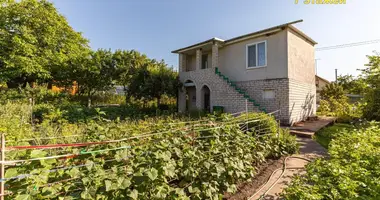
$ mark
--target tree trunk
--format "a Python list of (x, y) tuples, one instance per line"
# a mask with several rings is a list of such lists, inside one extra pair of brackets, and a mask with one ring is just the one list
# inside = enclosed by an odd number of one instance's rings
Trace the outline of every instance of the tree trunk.
[(127, 88), (125, 85), (123, 86), (125, 98), (125, 103), (126, 105), (129, 104), (129, 100), (130, 100), (127, 90)]
[(157, 108), (160, 108), (161, 100), (159, 96), (157, 99)]
[(147, 100), (144, 99), (143, 101), (144, 103), (143, 104), (143, 108), (147, 108)]

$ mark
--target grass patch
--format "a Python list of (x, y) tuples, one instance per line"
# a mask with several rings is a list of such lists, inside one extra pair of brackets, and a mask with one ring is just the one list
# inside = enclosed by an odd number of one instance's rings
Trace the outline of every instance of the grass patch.
[(314, 139), (320, 144), (327, 149), (331, 141), (332, 140), (338, 136), (340, 135), (338, 134), (345, 130), (351, 130), (355, 128), (355, 126), (350, 124), (339, 123), (335, 123), (334, 125), (326, 127), (320, 130), (314, 135)]

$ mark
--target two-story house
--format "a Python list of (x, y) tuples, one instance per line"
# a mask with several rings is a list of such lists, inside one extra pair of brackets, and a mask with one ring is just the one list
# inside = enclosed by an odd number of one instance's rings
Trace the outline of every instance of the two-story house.
[(193, 109), (203, 109), (212, 111), (215, 106), (223, 106), (225, 112), (233, 113), (243, 111), (248, 107), (249, 111), (268, 112), (280, 110), (280, 120), (285, 124), (290, 124), (305, 119), (309, 116), (314, 115), (316, 111), (316, 100), (314, 46), (316, 42), (292, 25), (303, 20), (296, 21), (226, 40), (215, 38), (173, 51), (171, 52), (179, 54), (179, 78), (184, 84), (184, 88), (179, 92), (178, 103), (179, 112), (184, 112)]

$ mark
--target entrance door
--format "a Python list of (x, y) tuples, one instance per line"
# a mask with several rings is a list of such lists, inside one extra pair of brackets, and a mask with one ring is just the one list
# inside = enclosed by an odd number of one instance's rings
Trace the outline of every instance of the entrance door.
[(210, 94), (208, 93), (209, 94), (204, 94), (204, 110), (208, 112), (210, 112)]

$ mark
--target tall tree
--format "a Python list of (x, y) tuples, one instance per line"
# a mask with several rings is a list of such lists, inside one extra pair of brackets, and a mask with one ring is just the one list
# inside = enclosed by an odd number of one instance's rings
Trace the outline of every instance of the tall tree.
[(178, 74), (166, 65), (163, 60), (160, 62), (155, 62), (155, 63), (151, 68), (149, 72), (149, 78), (147, 82), (147, 86), (150, 88), (149, 93), (151, 97), (156, 99), (157, 101), (157, 106), (160, 106), (161, 102), (161, 99), (162, 95), (167, 95), (173, 97), (175, 97), (178, 90), (179, 83), (177, 78)]
[(336, 100), (345, 98), (345, 94), (344, 90), (342, 86), (336, 83), (330, 83), (323, 88), (321, 92), (321, 99), (325, 100), (329, 100), (331, 98), (336, 99)]
[(362, 70), (361, 69), (364, 82), (368, 85), (364, 99), (366, 103), (364, 107), (364, 111), (363, 113), (366, 118), (372, 120), (376, 120), (380, 121), (380, 54), (375, 52), (375, 55), (369, 56), (367, 56), (369, 60), (369, 62), (366, 66), (368, 67)]
[(147, 63), (149, 59), (145, 55), (133, 50), (129, 51), (121, 50), (116, 50), (113, 55), (113, 60), (114, 60), (117, 67), (117, 84), (122, 85), (124, 89), (125, 95), (126, 103), (130, 101), (130, 96), (134, 95), (132, 90), (130, 90), (130, 86), (135, 76), (139, 74), (139, 69)]
[(88, 98), (88, 106), (91, 106), (91, 101), (94, 94), (98, 91), (105, 91), (113, 87), (115, 83), (116, 65), (113, 59), (113, 53), (109, 50), (100, 49), (95, 52), (92, 52), (90, 57), (83, 58), (76, 73), (73, 78), (78, 84), (80, 92), (86, 94)]
[(357, 78), (351, 75), (346, 75), (342, 76), (339, 76), (337, 79), (337, 84), (343, 87), (343, 90), (346, 92), (344, 93), (355, 94), (364, 94), (367, 87), (367, 84), (366, 84), (361, 76)]
[(177, 77), (179, 75), (166, 65), (163, 60), (159, 62), (155, 60), (151, 60), (141, 67), (133, 78), (130, 86), (130, 90), (136, 98), (148, 101), (156, 99), (157, 101), (157, 106), (160, 106), (162, 96), (167, 95), (171, 97), (175, 97), (177, 93), (180, 86), (180, 83)]
[(24, 85), (28, 82), (41, 81), (52, 81), (55, 77), (59, 78), (61, 72), (68, 67), (71, 62), (84, 56), (89, 51), (88, 40), (82, 37), (81, 33), (74, 31), (65, 18), (65, 17), (58, 13), (53, 4), (45, 0), (23, 0), (19, 1), (13, 0), (0, 0), (0, 81), (6, 81), (9, 87), (14, 87), (20, 84)]

